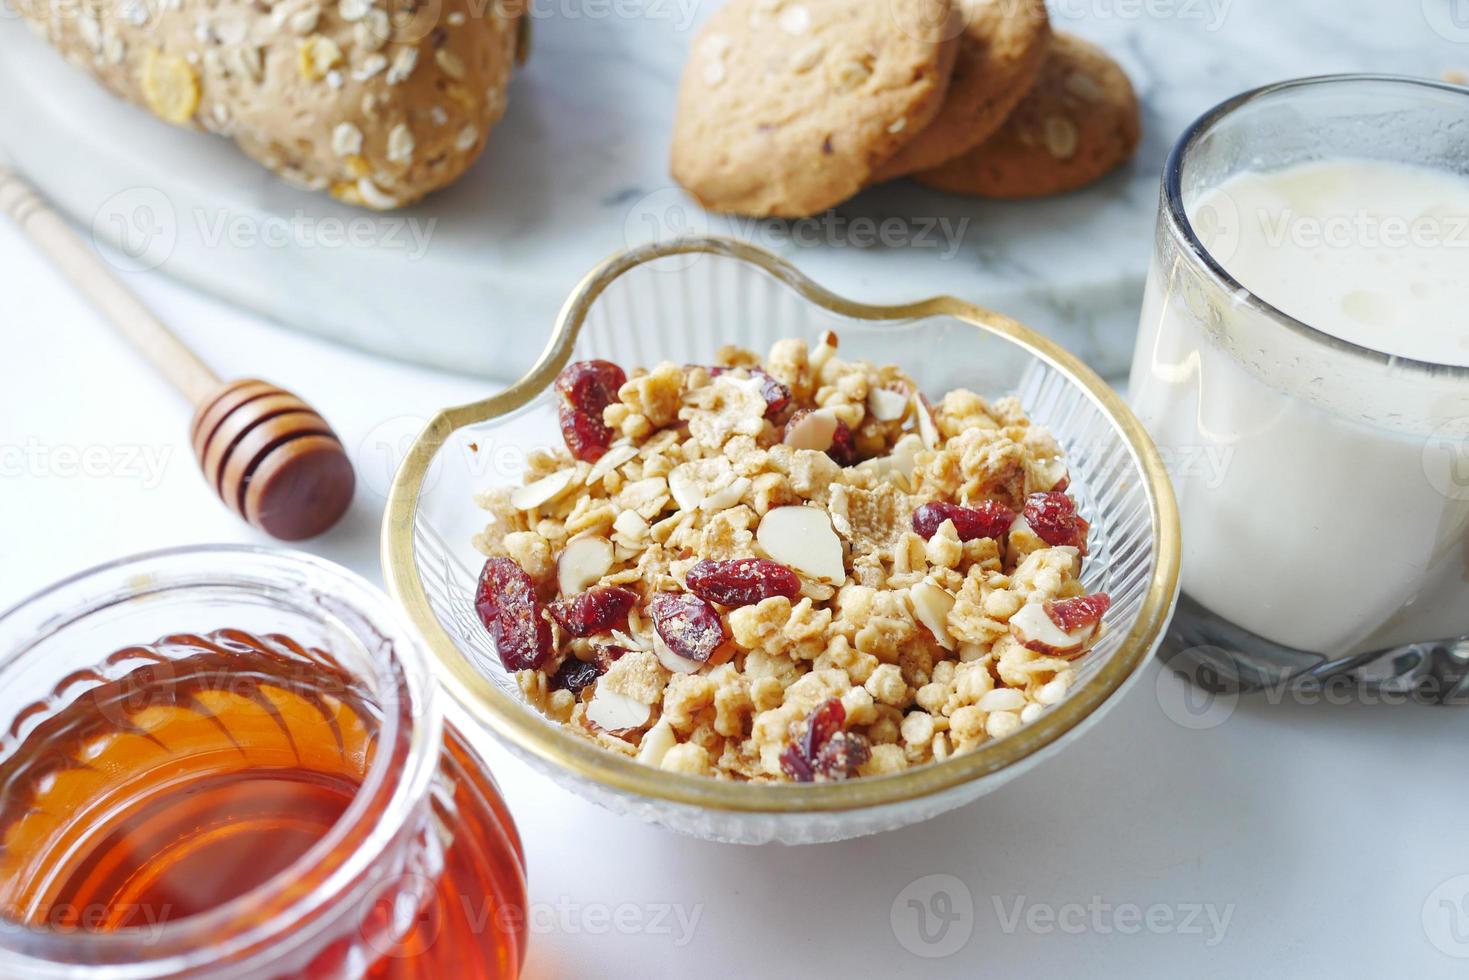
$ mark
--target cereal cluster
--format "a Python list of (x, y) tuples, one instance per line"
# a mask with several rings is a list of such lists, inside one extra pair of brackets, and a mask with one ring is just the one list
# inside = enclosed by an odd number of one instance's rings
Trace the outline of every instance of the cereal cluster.
[(1098, 637), (1108, 598), (1085, 593), (1077, 577), (1086, 551), (1087, 526), (1066, 494), (1067, 470), (1058, 444), (1043, 427), (1029, 423), (1015, 397), (991, 402), (960, 388), (932, 406), (899, 368), (839, 358), (837, 338), (828, 332), (815, 348), (793, 338), (776, 342), (763, 363), (751, 352), (725, 347), (711, 366), (663, 364), (630, 375), (604, 360), (572, 364), (555, 385), (567, 448), (533, 453), (523, 486), (486, 492), (479, 501), (493, 519), (475, 543), (488, 557), (477, 598), (477, 610), (526, 698), (545, 715), (606, 748), (667, 770), (743, 780), (822, 780), (889, 773), (961, 753), (1016, 730), (1066, 695), (1072, 664)]

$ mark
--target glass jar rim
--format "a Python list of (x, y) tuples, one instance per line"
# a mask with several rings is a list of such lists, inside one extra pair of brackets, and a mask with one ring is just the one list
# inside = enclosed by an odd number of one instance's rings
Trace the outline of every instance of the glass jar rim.
[(1264, 85), (1226, 99), (1203, 113), (1186, 128), (1172, 147), (1165, 163), (1162, 182), (1162, 206), (1171, 233), (1189, 255), (1216, 284), (1248, 308), (1313, 343), (1379, 366), (1440, 378), (1469, 380), (1469, 366), (1439, 363), (1392, 354), (1339, 338), (1290, 315), (1240, 283), (1206, 248), (1195, 231), (1183, 204), (1182, 177), (1184, 163), (1199, 141), (1223, 119), (1250, 104), (1285, 92), (1373, 82), (1439, 92), (1469, 99), (1469, 89), (1439, 81), (1404, 75), (1373, 73), (1339, 73), (1298, 78)]
[[(442, 740), (442, 723), (431, 673), (417, 636), (388, 597), (362, 577), (333, 563), (299, 551), (251, 545), (187, 545), (129, 555), (73, 574), (0, 611), (0, 670), (26, 655), (40, 639), (112, 604), (189, 587), (243, 585), (251, 571), (259, 575), (296, 573), (323, 590), (317, 598), (330, 597), (333, 618), (351, 617), (346, 629), (369, 627), (377, 642), (363, 644), (394, 689), (387, 693), (408, 711), (383, 711), (380, 746), (356, 795), (332, 828), (287, 869), (260, 885), (210, 910), (163, 924), (107, 932), (51, 930), (0, 919), (0, 949), (26, 976), (119, 980), (152, 980), (206, 968), (228, 957), (231, 968), (242, 969), (283, 950), (292, 926), (323, 909), (382, 857), (429, 794)], [(353, 837), (358, 830), (351, 854), (302, 891), (302, 874)], [(239, 929), (227, 928), (242, 912), (261, 906), (270, 914)], [(112, 580), (127, 581), (126, 590), (92, 591)], [(375, 822), (362, 833), (360, 826), (377, 805)], [(147, 590), (137, 589), (138, 572), (150, 576)], [(407, 749), (402, 755), (386, 749), (401, 742)], [(25, 616), (15, 637), (6, 633)], [(24, 948), (15, 948), (15, 937), (24, 937)]]

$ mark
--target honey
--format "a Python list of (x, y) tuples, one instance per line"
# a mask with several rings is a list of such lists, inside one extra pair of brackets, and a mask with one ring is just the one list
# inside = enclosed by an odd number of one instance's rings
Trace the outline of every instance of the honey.
[[(63, 676), (50, 693), (16, 714), (0, 763), (0, 914), (12, 922), (62, 935), (122, 932), (138, 936), (203, 919), (228, 922), (232, 933), (275, 920), (335, 874), (344, 874), (388, 818), (394, 799), (378, 784), (402, 770), (413, 747), (404, 738), (386, 739), (387, 720), (397, 714), (399, 732), (415, 723), (411, 704), (384, 702), (326, 652), (283, 636), (224, 631), (170, 636), (154, 644), (120, 649), (99, 665)], [(480, 761), (450, 727), (417, 826), (409, 821), (393, 839), (404, 846), (355, 873), (358, 884), (315, 904), (292, 928), (312, 927), (314, 942), (272, 963), (262, 976), (417, 978), (453, 976), (459, 980), (515, 977), (524, 953), (523, 855), (512, 823)]]

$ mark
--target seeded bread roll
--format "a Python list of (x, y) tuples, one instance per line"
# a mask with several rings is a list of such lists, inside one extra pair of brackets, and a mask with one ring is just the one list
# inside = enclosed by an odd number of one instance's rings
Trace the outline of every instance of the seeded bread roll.
[(502, 117), (517, 44), (518, 20), (505, 3), (444, 0), (415, 7), (385, 0), (227, 0), (17, 0), (22, 13), (72, 63), (90, 72), (115, 94), (145, 107), (165, 121), (229, 136), (248, 155), (295, 185), (329, 192), (340, 200), (378, 210), (403, 206), (455, 180), (478, 157), (491, 127)]

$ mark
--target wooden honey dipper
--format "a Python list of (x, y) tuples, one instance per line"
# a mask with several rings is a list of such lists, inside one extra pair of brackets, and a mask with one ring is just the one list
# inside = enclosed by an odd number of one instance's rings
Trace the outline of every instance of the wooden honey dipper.
[(315, 410), (291, 393), (261, 380), (247, 379), (224, 383), (129, 290), (24, 180), (0, 163), (0, 206), (111, 323), (195, 408), (190, 439), (206, 480), (225, 504), (254, 526), (279, 539), (293, 541), (312, 537), (330, 528), (349, 507), (356, 483), (353, 468), (338, 436)]

